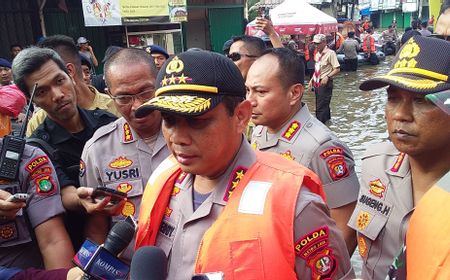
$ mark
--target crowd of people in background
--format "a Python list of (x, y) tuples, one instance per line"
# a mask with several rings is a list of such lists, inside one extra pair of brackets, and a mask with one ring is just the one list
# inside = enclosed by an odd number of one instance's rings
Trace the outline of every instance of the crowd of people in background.
[[(446, 279), (450, 274), (448, 263), (449, 234), (447, 226), (440, 240), (431, 241), (430, 259), (422, 258), (417, 233), (423, 223), (438, 230), (438, 219), (449, 219), (437, 214), (429, 221), (432, 195), (448, 205), (450, 153), (450, 114), (449, 105), (450, 75), (449, 8), (447, 3), (436, 23), (436, 34), (429, 28), (435, 21), (414, 20), (400, 37), (395, 21), (376, 38), (370, 20), (365, 18), (358, 26), (346, 22), (333, 34), (292, 35), (284, 43), (268, 19), (257, 17), (256, 25), (271, 41), (245, 35), (231, 37), (223, 46), (223, 55), (195, 48), (175, 55), (155, 44), (140, 49), (112, 46), (105, 50), (103, 74), (98, 73), (99, 61), (88, 39), (56, 35), (44, 38), (35, 46), (11, 45), (11, 59), (0, 58), (0, 97), (5, 101), (0, 104), (0, 137), (19, 134), (28, 109), (32, 110), (26, 129), (27, 144), (23, 150), (17, 180), (0, 180), (0, 278), (15, 279), (29, 269), (57, 270), (59, 280), (65, 278), (72, 266), (71, 260), (86, 238), (102, 245), (114, 224), (130, 216), (139, 221), (138, 233), (119, 258), (129, 264), (137, 247), (159, 246), (168, 258), (168, 279), (191, 279), (193, 274), (222, 272), (226, 279), (355, 279), (350, 259), (357, 246), (363, 260), (362, 279), (424, 279), (416, 275), (437, 275), (435, 279)], [(359, 87), (363, 91), (387, 87), (386, 120), (389, 140), (369, 147), (362, 159), (362, 173), (358, 181), (352, 151), (326, 126), (332, 118), (330, 106), (333, 94), (333, 83), (341, 71), (357, 71), (361, 52), (369, 64), (377, 65), (379, 50), (396, 55), (389, 73), (363, 81)], [(126, 194), (127, 198), (113, 203), (111, 197), (96, 198), (98, 186)], [(315, 94), (315, 117), (302, 99), (308, 89)], [(28, 193), (26, 201), (10, 201), (11, 194)], [(410, 216), (414, 222), (412, 232), (406, 232)], [(417, 262), (424, 265), (424, 271), (417, 272)], [(420, 211), (414, 218), (413, 209), (420, 205)], [(343, 64), (337, 58), (341, 52)]]

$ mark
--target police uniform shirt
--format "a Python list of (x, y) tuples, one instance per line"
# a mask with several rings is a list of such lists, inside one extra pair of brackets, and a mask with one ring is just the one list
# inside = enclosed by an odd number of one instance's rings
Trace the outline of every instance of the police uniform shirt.
[[(30, 267), (43, 268), (43, 262), (37, 242), (35, 238), (33, 230), (39, 225), (56, 216), (64, 213), (64, 209), (61, 200), (59, 184), (57, 178), (54, 168), (47, 155), (37, 148), (27, 145), (26, 144), (20, 165), (18, 181), (0, 181), (0, 189), (8, 192), (12, 194), (19, 193), (28, 193), (28, 198), (26, 202), (26, 207), (19, 211), (14, 220), (0, 220), (0, 266), (17, 267), (24, 269)], [(0, 149), (3, 146), (0, 140)]]
[[(113, 217), (114, 222), (121, 220), (130, 215), (132, 215), (137, 219), (139, 215), (140, 203), (145, 186), (153, 170), (170, 154), (161, 131), (158, 133), (155, 144), (152, 150), (139, 135), (135, 132), (124, 118), (120, 118), (114, 122), (104, 126), (97, 130), (94, 135), (86, 144), (81, 157), (80, 168), (80, 185), (88, 187), (105, 186), (112, 189), (127, 193), (127, 201), (124, 206), (120, 215)], [(121, 256), (131, 261), (134, 242), (131, 242), (126, 253)]]
[(349, 148), (334, 135), (328, 128), (310, 114), (307, 104), (303, 104), (302, 108), (298, 111), (294, 117), (288, 122), (275, 134), (269, 134), (267, 127), (261, 126), (257, 126), (254, 130), (252, 138), (252, 146), (258, 150), (275, 152), (291, 160), (294, 160), (309, 168), (318, 175), (323, 185), (327, 198), (327, 203), (330, 208), (335, 208), (343, 206), (356, 201), (359, 188), (359, 182), (354, 167), (354, 163), (353, 156)]
[[(221, 213), (231, 194), (235, 185), (241, 180), (247, 169), (256, 161), (256, 155), (247, 142), (243, 140), (239, 151), (233, 162), (219, 179), (217, 187), (195, 212), (193, 208), (193, 193), (192, 186), (193, 178), (192, 174), (181, 173), (176, 181), (170, 201), (160, 227), (156, 241), (156, 245), (164, 250), (169, 259), (168, 279), (178, 280), (183, 279), (190, 280), (194, 272), (195, 261), (201, 240), (207, 229), (211, 226)], [(355, 277), (351, 266), (345, 243), (333, 220), (328, 216), (328, 209), (321, 198), (303, 187), (298, 197), (295, 215), (295, 242), (299, 243), (309, 239), (311, 234), (322, 232), (325, 236), (336, 262), (330, 269), (334, 269), (336, 279)], [(299, 279), (312, 279), (317, 276), (309, 267), (313, 264), (310, 258), (296, 257), (296, 272)], [(304, 244), (306, 249), (311, 248)]]
[(368, 149), (362, 159), (361, 187), (355, 209), (349, 221), (348, 225), (357, 231), (359, 252), (363, 260), (362, 279), (384, 279), (394, 259), (398, 254), (403, 243), (404, 234), (407, 223), (414, 206), (413, 201), (412, 182), (408, 156), (399, 152), (391, 142), (387, 142), (374, 145)]

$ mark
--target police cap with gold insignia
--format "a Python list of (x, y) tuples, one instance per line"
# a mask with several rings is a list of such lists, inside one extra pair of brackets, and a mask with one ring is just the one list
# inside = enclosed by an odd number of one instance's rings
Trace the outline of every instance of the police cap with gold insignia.
[(153, 98), (139, 107), (135, 114), (138, 117), (142, 117), (155, 110), (189, 116), (195, 116), (203, 114), (217, 106), (222, 100), (224, 96), (232, 96), (244, 99), (246, 92), (242, 75), (236, 65), (229, 59), (222, 55), (213, 52), (196, 50), (184, 52), (177, 55), (168, 60), (162, 67), (157, 78), (157, 89)]
[(408, 91), (420, 93), (432, 93), (450, 89), (450, 42), (434, 38), (419, 36), (414, 36), (405, 43), (399, 51), (393, 61), (392, 68), (387, 74), (370, 79), (361, 83), (360, 90), (371, 90), (390, 85), (395, 86)]

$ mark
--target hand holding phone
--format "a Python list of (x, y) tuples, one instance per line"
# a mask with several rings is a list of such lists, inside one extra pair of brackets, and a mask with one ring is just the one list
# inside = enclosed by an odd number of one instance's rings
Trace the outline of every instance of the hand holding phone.
[(94, 201), (98, 203), (99, 202), (104, 199), (108, 197), (110, 198), (110, 200), (107, 206), (112, 206), (117, 204), (126, 198), (127, 198), (127, 194), (113, 189), (101, 186), (99, 186), (94, 189), (92, 194), (91, 196)]
[(17, 193), (12, 195), (5, 201), (10, 202), (26, 202), (26, 201), (28, 198), (28, 194), (26, 193)]

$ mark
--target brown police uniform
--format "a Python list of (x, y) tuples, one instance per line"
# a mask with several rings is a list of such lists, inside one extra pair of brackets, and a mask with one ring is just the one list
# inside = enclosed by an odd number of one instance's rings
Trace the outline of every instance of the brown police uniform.
[(368, 149), (362, 159), (361, 186), (357, 204), (348, 225), (357, 231), (359, 252), (363, 260), (362, 279), (384, 279), (387, 275), (390, 265), (398, 254), (403, 243), (404, 234), (407, 222), (413, 209), (413, 198), (410, 168), (407, 154), (399, 152), (391, 142), (385, 142), (373, 146)]
[[(195, 212), (193, 208), (193, 196), (192, 183), (194, 178), (192, 174), (181, 173), (176, 183), (156, 240), (156, 245), (164, 250), (169, 257), (169, 274), (167, 279), (191, 279), (199, 246), (204, 234), (218, 218), (227, 202), (233, 188), (241, 179), (247, 170), (255, 161), (256, 157), (249, 144), (244, 139), (234, 160), (220, 177), (217, 186)], [(325, 238), (331, 253), (336, 261), (331, 269), (334, 269), (333, 279), (351, 279), (354, 275), (344, 241), (333, 220), (329, 217), (328, 208), (319, 196), (311, 192), (306, 188), (302, 188), (298, 198), (294, 216), (295, 222), (294, 242), (303, 246), (303, 251), (317, 252), (316, 244), (312, 239), (321, 232), (325, 233), (321, 229), (326, 228)], [(315, 269), (312, 260), (315, 255), (310, 253), (309, 257), (296, 256), (296, 272), (298, 279), (315, 279), (311, 269)], [(160, 169), (164, 169), (164, 163), (156, 170), (150, 179), (149, 185), (157, 175)]]
[[(64, 213), (64, 209), (62, 204), (58, 180), (53, 166), (47, 155), (39, 149), (26, 144), (23, 154), (19, 170), (18, 181), (0, 181), (0, 189), (8, 192), (12, 194), (19, 193), (28, 193), (28, 198), (26, 204), (27, 206), (18, 212), (15, 220), (0, 220), (0, 266), (27, 268), (31, 267), (40, 268), (44, 267), (39, 247), (33, 232), (36, 227), (54, 217)], [(2, 146), (2, 142), (0, 140), (0, 150)]]
[(303, 104), (303, 106), (290, 121), (285, 124), (276, 134), (268, 134), (267, 127), (261, 126), (257, 126), (254, 130), (252, 138), (252, 145), (259, 150), (264, 151), (271, 151), (280, 154), (288, 159), (297, 161), (310, 169), (318, 175), (322, 183), (327, 196), (327, 205), (331, 208), (336, 208), (354, 202), (357, 198), (359, 188), (359, 184), (357, 176), (355, 172), (353, 156), (349, 148), (342, 142), (323, 124), (311, 115), (306, 104)]
[[(153, 171), (169, 154), (167, 147), (161, 132), (157, 136), (153, 149), (150, 148), (145, 142), (131, 127), (123, 117), (114, 122), (99, 128), (94, 135), (86, 144), (82, 153), (80, 167), (80, 185), (89, 187), (104, 186), (127, 193), (127, 201), (123, 207), (121, 215), (113, 217), (114, 222), (120, 220), (129, 215), (133, 215), (137, 219), (139, 212), (140, 201), (142, 196), (145, 185)], [(131, 243), (123, 257), (130, 260), (133, 252), (134, 241)]]

